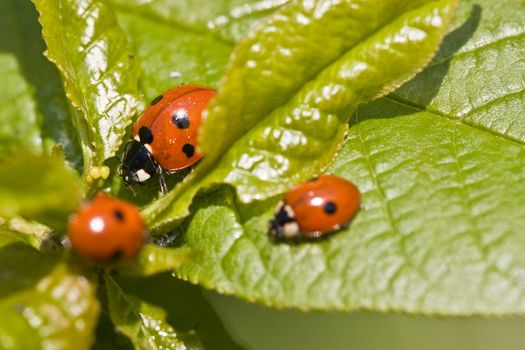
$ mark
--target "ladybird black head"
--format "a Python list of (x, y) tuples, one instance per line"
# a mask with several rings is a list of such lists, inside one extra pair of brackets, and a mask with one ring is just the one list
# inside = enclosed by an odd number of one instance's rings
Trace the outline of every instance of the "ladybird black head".
[(271, 239), (275, 241), (284, 241), (296, 238), (300, 235), (300, 230), (296, 220), (295, 215), (292, 208), (288, 205), (280, 204), (276, 213), (274, 217), (270, 222), (269, 233)]
[(185, 129), (189, 127), (190, 125), (190, 121), (187, 112), (183, 109), (177, 109), (173, 114), (171, 118), (172, 123), (178, 127), (180, 129)]
[(156, 104), (162, 100), (163, 99), (163, 95), (160, 95), (156, 97), (150, 102), (150, 106), (152, 106)]
[(120, 171), (122, 177), (125, 184), (129, 186), (138, 183), (142, 183), (146, 181), (155, 174), (160, 172), (160, 169), (151, 154), (143, 143), (133, 140), (126, 145)]
[(182, 148), (183, 153), (188, 157), (186, 158), (190, 158), (194, 155), (195, 151), (195, 147), (193, 145), (186, 143), (188, 144), (184, 144), (184, 145)]

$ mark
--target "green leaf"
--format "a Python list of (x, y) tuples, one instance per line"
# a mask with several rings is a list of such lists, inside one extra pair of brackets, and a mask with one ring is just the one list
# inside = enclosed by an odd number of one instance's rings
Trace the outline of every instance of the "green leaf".
[(231, 50), (231, 46), (205, 32), (197, 32), (185, 29), (178, 26), (154, 19), (144, 14), (145, 10), (139, 7), (122, 8), (120, 4), (116, 8), (119, 22), (128, 36), (131, 47), (138, 58), (141, 72), (139, 82), (141, 91), (149, 101), (164, 91), (174, 86), (187, 83), (200, 84), (216, 87), (221, 76)]
[(8, 218), (16, 216), (34, 219), (58, 229), (63, 229), (69, 215), (78, 207), (81, 196), (80, 186), (77, 176), (70, 170), (65, 168), (63, 162), (54, 158), (36, 156), (21, 152), (14, 154), (9, 154), (2, 157), (0, 164), (0, 216)]
[(118, 25), (114, 14), (105, 2), (94, 0), (85, 1), (75, 0), (35, 0), (34, 2), (40, 14), (40, 19), (43, 29), (43, 35), (47, 45), (47, 57), (56, 64), (63, 78), (66, 93), (73, 106), (78, 109), (73, 115), (73, 121), (78, 133), (82, 147), (84, 162), (84, 176), (88, 182), (100, 177), (106, 178), (110, 169), (103, 167), (103, 162), (114, 155), (122, 142), (126, 127), (130, 124), (137, 104), (137, 71), (135, 62), (127, 47), (127, 42), (124, 34)]
[[(205, 286), (252, 301), (282, 307), (348, 311), (360, 309), (446, 315), (513, 315), (525, 313), (523, 270), (525, 263), (525, 207), (525, 152), (522, 140), (517, 140), (523, 106), (515, 93), (516, 57), (525, 52), (525, 45), (521, 33), (525, 32), (525, 9), (519, 0), (497, 4), (487, 0), (461, 3), (452, 31), (445, 39), (432, 64), (413, 80), (389, 96), (360, 107), (354, 115), (345, 144), (326, 172), (342, 176), (356, 183), (362, 194), (362, 208), (349, 227), (324, 241), (301, 245), (271, 244), (267, 236), (267, 225), (281, 196), (250, 204), (239, 203), (231, 190), (227, 188), (198, 199), (192, 208), (194, 216), (186, 222), (185, 248), (201, 249), (202, 253), (176, 271), (177, 276)], [(493, 124), (480, 125), (469, 122), (467, 118), (442, 112), (458, 106), (457, 101), (466, 98), (474, 105), (484, 98), (484, 90), (490, 91), (485, 102), (498, 90), (499, 95), (489, 106), (499, 107), (489, 115)], [(505, 131), (496, 129), (505, 122), (513, 126)], [(494, 81), (495, 90), (485, 89), (489, 80)], [(471, 115), (488, 112), (482, 107)]]
[[(2, 260), (11, 254), (11, 265), (1, 265), (2, 275), (11, 277), (6, 283), (2, 283), (0, 305), (0, 349), (89, 349), (92, 342), (92, 337), (99, 310), (98, 303), (95, 297), (95, 289), (86, 277), (74, 274), (63, 264), (53, 264), (40, 256), (33, 266), (28, 265), (28, 261), (20, 261), (35, 256), (37, 252), (29, 253), (27, 244), (11, 245), (0, 248), (0, 256)], [(12, 289), (14, 285), (25, 288), (15, 292), (11, 290), (9, 295), (5, 295), (5, 285)], [(35, 273), (52, 268), (49, 273), (42, 277)], [(12, 283), (24, 281), (23, 285)], [(18, 259), (18, 267), (13, 263)], [(29, 271), (29, 267), (36, 271)]]
[(132, 342), (136, 349), (146, 350), (151, 349), (203, 349), (195, 336), (191, 336), (191, 342), (186, 343), (166, 321), (166, 314), (163, 309), (141, 301), (133, 297), (126, 295), (114, 280), (108, 275), (105, 277), (110, 317), (113, 322), (119, 331), (125, 334)]
[(456, 20), (455, 27), (461, 26), (440, 51), (429, 68), (415, 79), (391, 96), (391, 99), (416, 108), (426, 110), (439, 117), (449, 118), (463, 124), (487, 131), (521, 143), (525, 142), (525, 127), (518, 117), (523, 111), (523, 104), (525, 100), (525, 82), (521, 73), (525, 67), (521, 59), (524, 45), (525, 22), (524, 5), (523, 1), (515, 0), (499, 3), (485, 1), (464, 1)]
[[(222, 82), (219, 95), (211, 105), (208, 118), (203, 125), (202, 146), (206, 150), (206, 157), (193, 174), (177, 188), (145, 209), (144, 214), (153, 230), (174, 224), (188, 214), (187, 207), (199, 189), (225, 182), (234, 185), (243, 201), (259, 200), (282, 192), (292, 183), (300, 182), (320, 172), (333, 159), (345, 135), (349, 116), (359, 103), (371, 100), (389, 92), (411, 77), (427, 63), (437, 49), (453, 13), (455, 0), (440, 0), (412, 9), (396, 18), (390, 14), (392, 8), (398, 8), (400, 4), (384, 6), (373, 18), (385, 18), (370, 29), (351, 20), (341, 20), (336, 27), (341, 32), (362, 27), (361, 35), (356, 34), (350, 46), (336, 42), (331, 50), (324, 45), (303, 51), (303, 41), (319, 43), (318, 31), (301, 31), (301, 16), (307, 16), (315, 29), (327, 28), (327, 22), (350, 16), (357, 17), (363, 10), (352, 9), (352, 1), (344, 2), (343, 10), (348, 8), (348, 15), (341, 17), (339, 6), (329, 7), (321, 16), (305, 2), (293, 2), (252, 33), (236, 49), (230, 62), (230, 68)], [(298, 68), (287, 76), (295, 77), (288, 82), (280, 77), (291, 63), (281, 66), (282, 59), (262, 59), (274, 52), (270, 50), (278, 40), (284, 42), (278, 51), (297, 52)], [(302, 33), (285, 41), (279, 36), (267, 35), (276, 27), (285, 32)], [(330, 54), (320, 58), (321, 64), (310, 63), (323, 49)], [(242, 134), (216, 164), (214, 159)], [(265, 45), (267, 39), (269, 49), (253, 50), (254, 45)], [(369, 23), (370, 19), (363, 15), (357, 22)], [(247, 130), (255, 122), (265, 116), (253, 129)], [(265, 65), (251, 67), (254, 60)], [(283, 101), (283, 95), (287, 98), (286, 104), (276, 109)], [(265, 74), (271, 75), (265, 84)]]
[(79, 163), (78, 148), (70, 119), (67, 100), (64, 94), (58, 71), (42, 54), (45, 47), (41, 35), (41, 28), (37, 20), (37, 14), (32, 4), (26, 1), (8, 0), (0, 3), (0, 73), (3, 79), (0, 89), (0, 118), (3, 122), (0, 128), (0, 149), (4, 152), (22, 148), (38, 153), (44, 151), (49, 155), (55, 143), (60, 143), (64, 148), (68, 161), (77, 167)]
[[(404, 29), (398, 28), (404, 24), (391, 22), (415, 6), (429, 1), (371, 1), (364, 2), (352, 0), (337, 3), (323, 2), (314, 5), (306, 1), (292, 1), (246, 36), (235, 48), (220, 88), (220, 94), (210, 105), (208, 120), (203, 124), (201, 134), (201, 146), (208, 163), (218, 158), (242, 135), (249, 130), (260, 120), (280, 106), (301, 102), (313, 106), (320, 107), (321, 101), (293, 101), (294, 95), (324, 92), (328, 97), (345, 99), (344, 94), (353, 94), (347, 91), (327, 91), (339, 87), (327, 78), (336, 78), (344, 90), (348, 90), (364, 76), (351, 78), (342, 75), (359, 75), (359, 70), (367, 69), (356, 64), (368, 65), (367, 70), (377, 69), (373, 65), (389, 55), (394, 55), (394, 50), (410, 53), (414, 59), (413, 67), (407, 75), (412, 75), (428, 61), (436, 49), (444, 28), (443, 24), (423, 23), (425, 19), (417, 18), (409, 27), (408, 19)], [(405, 47), (388, 42), (388, 36), (396, 30), (411, 32), (414, 40), (418, 34), (422, 37)], [(414, 17), (431, 15), (434, 8), (445, 7), (451, 2), (443, 2), (410, 15)], [(373, 44), (358, 45), (367, 39), (378, 43), (385, 41), (386, 46), (363, 54), (355, 53), (370, 48)], [(338, 109), (348, 109), (353, 101), (333, 101), (332, 112)], [(384, 88), (384, 82), (378, 77), (366, 76), (372, 78), (369, 85), (378, 85)], [(450, 9), (446, 8), (437, 17), (450, 17)], [(425, 41), (428, 47), (415, 47), (419, 41)], [(396, 77), (404, 69), (400, 69), (387, 78)], [(372, 96), (380, 92), (371, 89), (367, 92)], [(404, 66), (411, 67), (411, 61), (403, 60)], [(374, 38), (374, 34), (380, 30), (381, 34)], [(387, 73), (388, 69), (381, 69), (381, 73)], [(337, 78), (334, 73), (342, 74)]]
[(146, 244), (137, 258), (133, 261), (127, 263), (117, 269), (121, 275), (138, 276), (148, 276), (167, 271), (171, 271), (180, 267), (185, 262), (196, 255), (187, 249), (169, 248), (160, 247), (153, 244)]
[[(158, 0), (146, 2), (139, 0), (110, 0), (114, 5), (123, 10), (139, 14), (145, 18), (153, 18), (158, 22), (167, 24), (170, 28), (177, 28), (185, 34), (202, 34), (206, 36), (212, 36), (218, 41), (226, 43), (232, 43), (241, 39), (253, 24), (270, 15), (274, 10), (287, 2), (288, 0), (220, 0), (211, 1), (205, 0), (181, 0), (177, 1), (163, 0)], [(198, 49), (208, 50), (209, 48), (205, 46)]]

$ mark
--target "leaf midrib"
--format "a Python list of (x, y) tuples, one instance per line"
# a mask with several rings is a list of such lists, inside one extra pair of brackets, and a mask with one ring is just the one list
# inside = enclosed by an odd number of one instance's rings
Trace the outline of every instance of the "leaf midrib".
[(442, 58), (438, 61), (433, 62), (425, 68), (428, 68), (442, 64), (455, 58), (461, 57), (481, 51), (503, 42), (507, 40), (511, 40), (518, 39), (525, 37), (525, 30), (516, 34), (505, 36), (497, 39), (493, 41), (489, 41), (480, 45), (475, 47), (468, 50), (457, 52), (452, 55), (447, 56)]
[[(511, 137), (507, 135), (501, 134), (494, 131), (486, 128), (482, 128), (474, 124), (469, 123), (464, 120), (464, 118), (451, 115), (442, 112), (437, 110), (431, 109), (421, 105), (405, 99), (395, 95), (391, 94), (382, 98), (384, 99), (410, 109), (412, 109), (418, 112), (424, 112), (440, 118), (454, 124), (460, 124), (476, 130), (490, 135), (490, 136), (499, 138), (511, 144), (516, 145), (521, 147), (525, 146), (525, 141), (518, 140)], [(506, 94), (498, 98), (500, 99), (510, 95)]]

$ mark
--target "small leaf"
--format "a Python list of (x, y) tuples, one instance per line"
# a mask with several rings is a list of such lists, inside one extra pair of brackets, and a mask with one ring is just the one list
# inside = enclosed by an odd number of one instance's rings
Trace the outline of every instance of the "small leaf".
[(5, 154), (0, 163), (0, 216), (7, 217), (21, 216), (37, 220), (58, 229), (63, 229), (68, 217), (79, 205), (81, 194), (79, 182), (75, 174), (64, 166), (62, 162), (53, 158), (34, 156), (27, 153)]
[[(0, 299), (0, 348), (8, 350), (13, 349), (89, 349), (93, 340), (92, 336), (97, 319), (99, 307), (95, 295), (95, 289), (86, 277), (74, 274), (64, 264), (57, 264), (49, 274), (38, 280), (32, 279), (35, 285), (30, 288), (18, 291)], [(8, 246), (0, 249), (0, 256), (4, 256), (6, 248), (15, 248)], [(39, 262), (31, 268), (41, 269), (42, 256)], [(23, 251), (19, 251), (18, 260), (28, 254)], [(15, 269), (11, 272), (13, 277), (22, 272)], [(24, 261), (21, 265), (28, 264)]]
[(132, 342), (136, 349), (146, 350), (153, 349), (202, 349), (201, 345), (193, 339), (192, 343), (185, 343), (170, 325), (166, 321), (166, 312), (160, 308), (144, 302), (125, 294), (115, 281), (108, 275), (106, 275), (106, 288), (107, 292), (110, 317), (113, 322), (119, 331), (125, 334)]
[[(305, 180), (318, 173), (330, 163), (343, 140), (349, 116), (359, 103), (371, 100), (390, 92), (411, 77), (429, 61), (439, 45), (455, 8), (455, 0), (441, 0), (411, 10), (397, 18), (385, 17), (391, 21), (380, 22), (381, 29), (373, 33), (364, 32), (348, 50), (345, 45), (335, 46), (330, 58), (338, 58), (335, 62), (325, 59), (329, 65), (312, 80), (307, 83), (281, 107), (274, 110), (249, 131), (245, 129), (280, 103), (278, 97), (266, 107), (262, 101), (257, 105), (254, 88), (244, 90), (238, 81), (245, 81), (241, 73), (245, 67), (249, 71), (250, 62), (236, 63), (234, 54), (231, 69), (223, 81), (224, 95), (232, 94), (232, 103), (220, 93), (210, 109), (210, 115), (202, 129), (217, 127), (216, 135), (209, 134), (201, 141), (211, 149), (216, 141), (216, 150), (206, 156), (195, 172), (174, 190), (145, 209), (144, 214), (153, 230), (166, 225), (173, 225), (188, 213), (187, 208), (193, 197), (201, 189), (225, 182), (235, 186), (242, 201), (260, 200), (282, 192), (292, 184)], [(279, 17), (294, 18), (305, 12), (292, 6), (287, 11), (274, 16), (283, 21), (284, 30), (293, 32), (294, 25), (288, 28), (288, 22)], [(284, 89), (276, 88), (279, 96), (287, 96), (304, 81), (292, 79)], [(318, 26), (326, 27), (325, 21), (337, 16), (330, 11), (326, 11), (328, 18), (314, 16), (316, 10), (311, 8), (311, 22), (319, 21)], [(253, 35), (254, 39), (247, 39), (249, 49), (253, 46), (255, 38), (264, 37), (265, 31), (270, 31), (273, 26), (271, 20), (266, 27), (261, 27)], [(241, 134), (243, 134), (215, 165), (214, 158), (219, 155), (219, 150)], [(246, 110), (238, 110), (239, 99), (248, 99)], [(317, 71), (296, 73), (306, 80)], [(342, 20), (340, 26), (354, 28), (355, 22), (348, 20), (349, 24)], [(266, 89), (261, 89), (261, 96), (271, 96), (269, 83)], [(256, 81), (255, 76), (264, 74), (265, 68), (253, 73), (254, 77), (248, 81)], [(299, 36), (292, 41), (311, 40), (315, 38)], [(213, 115), (222, 115), (222, 120), (214, 119)], [(298, 55), (309, 57), (310, 51)], [(237, 89), (229, 88), (230, 80)], [(232, 113), (225, 118), (225, 113), (231, 109)], [(356, 16), (361, 12), (348, 10)], [(249, 116), (236, 120), (239, 115)], [(275, 76), (271, 82), (277, 84)]]
[(114, 155), (122, 142), (126, 127), (130, 124), (137, 104), (137, 71), (135, 62), (127, 47), (127, 42), (124, 34), (116, 22), (116, 18), (108, 5), (101, 1), (61, 0), (57, 1), (43, 0), (33, 0), (40, 14), (44, 38), (48, 46), (47, 57), (56, 64), (62, 75), (67, 96), (77, 111), (73, 115), (73, 121), (78, 133), (82, 147), (84, 159), (84, 177), (89, 181), (98, 177), (105, 177), (107, 170), (103, 166), (103, 162)]

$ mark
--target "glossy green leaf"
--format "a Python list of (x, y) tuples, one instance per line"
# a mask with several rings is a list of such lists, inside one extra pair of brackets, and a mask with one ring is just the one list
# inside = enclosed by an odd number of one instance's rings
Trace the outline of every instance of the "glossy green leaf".
[[(7, 283), (2, 283), (0, 306), (0, 348), (5, 349), (89, 349), (93, 340), (92, 335), (97, 318), (99, 309), (93, 286), (86, 277), (74, 274), (69, 268), (62, 264), (55, 265), (39, 256), (38, 261), (31, 267), (34, 271), (29, 271), (28, 260), (20, 263), (22, 259), (38, 254), (28, 252), (29, 246), (23, 245), (10, 245), (0, 248), (0, 259), (4, 259), (11, 254), (11, 264), (1, 266), (2, 277), (9, 276)], [(20, 288), (26, 287), (15, 292), (11, 290), (9, 294), (4, 294), (6, 285), (12, 286), (14, 281), (24, 281), (24, 285), (16, 285)], [(40, 277), (35, 271), (42, 272), (46, 269), (48, 273)], [(18, 260), (18, 267), (13, 263)]]
[(77, 108), (72, 118), (81, 142), (84, 160), (84, 174), (87, 182), (100, 177), (107, 177), (109, 169), (103, 167), (103, 162), (114, 155), (122, 142), (126, 126), (130, 124), (137, 104), (137, 71), (135, 62), (127, 47), (127, 42), (124, 34), (118, 25), (114, 14), (105, 2), (96, 0), (85, 1), (75, 0), (35, 0), (43, 30), (43, 35), (47, 45), (47, 57), (56, 64), (63, 78), (66, 93), (73, 106)]
[(3, 123), (0, 127), (0, 149), (4, 152), (22, 148), (30, 150), (36, 153), (44, 151), (49, 154), (56, 143), (60, 143), (64, 149), (68, 160), (75, 166), (79, 164), (79, 157), (75, 134), (72, 130), (67, 100), (63, 91), (62, 85), (57, 69), (42, 55), (45, 47), (41, 35), (41, 29), (37, 19), (37, 14), (32, 4), (26, 1), (9, 0), (0, 2), (0, 73), (3, 78), (0, 88), (0, 119)]
[[(281, 196), (250, 204), (238, 203), (233, 191), (226, 188), (201, 198), (192, 206), (193, 217), (185, 223), (187, 249), (202, 249), (202, 254), (176, 271), (177, 275), (192, 282), (249, 300), (281, 307), (346, 311), (360, 309), (448, 315), (512, 315), (525, 313), (523, 274), (525, 263), (524, 246), (525, 156), (522, 141), (517, 139), (523, 106), (515, 92), (517, 57), (525, 52), (525, 44), (521, 39), (525, 18), (525, 8), (520, 1), (508, 1), (498, 4), (488, 0), (479, 2), (462, 1), (452, 30), (445, 39), (433, 63), (413, 80), (392, 94), (358, 109), (351, 121), (348, 136), (338, 155), (326, 172), (340, 175), (356, 183), (362, 194), (362, 207), (350, 227), (321, 242), (297, 245), (271, 244), (267, 236), (267, 225)], [(489, 115), (492, 123), (481, 126), (470, 122), (468, 118), (442, 112), (457, 107), (460, 99), (470, 100), (473, 106), (482, 99), (484, 88), (500, 95), (488, 106), (498, 106)], [(495, 128), (510, 120), (513, 127), (505, 131)], [(482, 107), (471, 115), (488, 112)], [(479, 70), (474, 63), (480, 63), (484, 68)]]
[[(439, 45), (453, 13), (455, 1), (441, 0), (415, 8), (396, 18), (385, 14), (385, 20), (377, 24), (376, 31), (370, 29), (355, 37), (352, 45), (335, 44), (331, 54), (324, 58), (325, 65), (313, 66), (312, 71), (305, 68), (310, 60), (310, 51), (300, 49), (296, 58), (304, 59), (303, 70), (298, 67), (289, 82), (283, 81), (282, 88), (274, 87), (274, 103), (255, 97), (256, 87), (243, 89), (242, 82), (257, 81), (257, 73), (264, 78), (265, 71), (272, 72), (271, 59), (264, 61), (262, 57), (274, 54), (267, 48), (257, 62), (265, 62), (269, 67), (254, 70), (252, 80), (242, 75), (245, 70), (250, 71), (252, 58), (248, 53), (237, 61), (235, 52), (230, 63), (231, 67), (221, 85), (224, 89), (212, 105), (201, 136), (206, 136), (206, 125), (217, 128), (215, 136), (210, 133), (201, 142), (217, 149), (214, 153), (208, 154), (192, 176), (169, 194), (145, 209), (145, 215), (151, 226), (157, 228), (175, 223), (187, 214), (187, 207), (199, 189), (225, 182), (234, 185), (243, 201), (265, 198), (280, 193), (292, 183), (297, 183), (319, 173), (333, 158), (343, 140), (349, 116), (359, 103), (371, 100), (391, 91), (416, 73), (429, 61)], [(294, 2), (251, 34), (235, 51), (243, 52), (243, 48), (251, 51), (256, 39), (264, 43), (266, 33), (276, 27), (272, 20), (282, 22), (283, 30), (292, 32), (301, 22), (289, 24), (283, 18), (296, 19), (307, 15), (308, 3)], [(315, 8), (311, 8), (309, 19), (315, 28), (323, 28), (335, 18), (339, 18), (332, 9), (325, 11), (326, 17), (316, 15)], [(260, 90), (262, 97), (271, 95), (270, 81), (279, 86), (281, 74), (275, 73)], [(214, 157), (241, 133), (241, 138), (214, 164)], [(297, 35), (292, 42), (308, 40), (319, 41), (317, 34), (304, 35)], [(354, 22), (341, 20), (340, 30), (358, 27)], [(284, 101), (278, 101), (283, 95), (289, 99), (284, 106), (269, 111)], [(266, 114), (270, 113), (251, 130), (245, 129)], [(248, 104), (244, 111), (237, 108), (241, 100)], [(359, 15), (362, 11), (349, 9), (349, 14)], [(276, 72), (283, 69), (277, 59)], [(315, 78), (302, 86), (299, 86), (316, 74)], [(321, 50), (321, 46), (312, 48), (313, 53)], [(283, 45), (279, 51), (285, 51), (288, 40)], [(289, 94), (300, 88), (291, 99)], [(391, 10), (392, 3), (382, 11)], [(369, 22), (368, 17), (363, 17), (364, 24)], [(351, 7), (352, 0), (343, 7)], [(231, 95), (231, 102), (224, 98)], [(301, 4), (306, 8), (295, 8)], [(323, 44), (325, 51), (331, 51)], [(214, 115), (222, 116), (220, 121)], [(293, 43), (291, 50), (298, 46)]]
[(0, 216), (7, 218), (18, 216), (38, 220), (57, 229), (63, 229), (68, 217), (79, 205), (81, 194), (80, 186), (77, 176), (70, 170), (65, 168), (62, 162), (54, 158), (36, 156), (22, 152), (14, 154), (8, 154), (2, 157), (0, 164)]
[(106, 275), (106, 287), (110, 317), (113, 322), (119, 331), (126, 335), (131, 341), (136, 349), (144, 350), (155, 349), (172, 349), (176, 350), (191, 349), (202, 349), (202, 347), (196, 338), (193, 336), (190, 342), (185, 342), (166, 321), (166, 313), (162, 309), (125, 294), (115, 281), (108, 275)]

